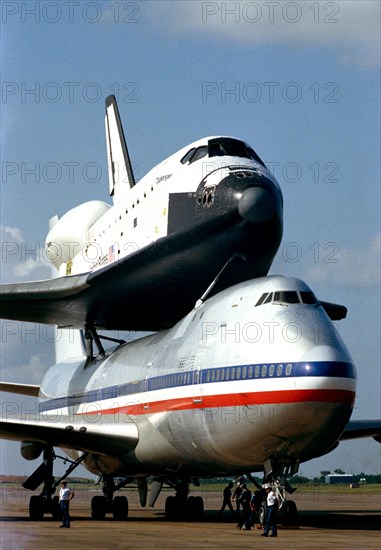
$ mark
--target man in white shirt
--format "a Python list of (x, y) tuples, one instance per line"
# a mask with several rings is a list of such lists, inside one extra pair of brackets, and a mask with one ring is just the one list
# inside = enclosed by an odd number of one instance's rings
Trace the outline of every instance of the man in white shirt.
[(69, 502), (73, 499), (75, 494), (67, 485), (67, 481), (62, 481), (60, 490), (59, 494), (59, 498), (60, 506), (62, 517), (62, 524), (60, 527), (70, 528)]
[(276, 519), (278, 507), (278, 500), (275, 493), (270, 485), (266, 484), (263, 488), (266, 490), (267, 496), (267, 516), (265, 528), (262, 536), (269, 537), (269, 530), (271, 529), (272, 535), (271, 533), (270, 537), (276, 537), (277, 535)]

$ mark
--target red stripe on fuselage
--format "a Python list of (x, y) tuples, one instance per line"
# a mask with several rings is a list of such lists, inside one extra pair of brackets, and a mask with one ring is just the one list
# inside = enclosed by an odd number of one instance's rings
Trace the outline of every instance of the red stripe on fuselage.
[[(355, 392), (347, 390), (339, 390), (335, 389), (331, 390), (323, 389), (325, 390), (294, 390), (267, 392), (245, 393), (217, 395), (195, 396), (141, 403), (129, 403), (119, 406), (117, 402), (113, 408), (85, 411), (77, 414), (123, 414), (135, 416), (139, 415), (197, 409), (251, 406), (256, 406), (272, 404), (280, 405), (282, 404), (312, 402), (316, 403), (321, 402), (327, 403), (348, 404), (353, 405), (355, 397)], [(88, 405), (94, 406), (95, 402)]]

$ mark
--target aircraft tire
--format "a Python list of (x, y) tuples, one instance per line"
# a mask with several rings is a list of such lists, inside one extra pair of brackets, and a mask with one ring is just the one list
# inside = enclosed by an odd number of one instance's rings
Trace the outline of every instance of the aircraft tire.
[(128, 506), (128, 501), (127, 497), (123, 496), (116, 496), (118, 497), (114, 497), (112, 505), (112, 511), (114, 519), (119, 520), (126, 520), (128, 516), (129, 507)]
[(107, 508), (107, 501), (105, 497), (101, 496), (94, 496), (91, 501), (91, 515), (94, 520), (100, 520), (104, 519), (106, 514)]
[(59, 521), (62, 519), (60, 505), (58, 496), (54, 496), (52, 500), (52, 506), (51, 510), (52, 516), (54, 520)]
[(179, 502), (177, 498), (174, 496), (169, 496), (166, 498), (165, 505), (165, 513), (168, 520), (174, 521), (178, 519), (181, 512), (181, 507), (179, 506)]
[(32, 495), (29, 502), (29, 516), (31, 520), (36, 521), (40, 521), (43, 519), (44, 513), (44, 501), (42, 497), (37, 495)]
[(291, 525), (295, 523), (297, 519), (297, 509), (296, 505), (294, 501), (291, 500), (286, 502), (285, 514), (284, 515), (285, 523)]
[(190, 519), (194, 521), (197, 521), (202, 519), (204, 511), (204, 505), (202, 497), (198, 496), (194, 497), (192, 496), (188, 498), (187, 503), (187, 511)]
[(262, 527), (265, 525), (267, 517), (268, 510), (267, 509), (267, 504), (265, 500), (263, 500), (260, 506), (258, 514), (259, 520), (260, 523)]

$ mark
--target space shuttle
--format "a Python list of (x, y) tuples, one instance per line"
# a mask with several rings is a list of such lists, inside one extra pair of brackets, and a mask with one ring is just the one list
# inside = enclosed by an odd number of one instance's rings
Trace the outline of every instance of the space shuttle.
[(281, 191), (278, 183), (260, 158), (246, 142), (232, 137), (218, 136), (203, 138), (181, 149), (153, 168), (137, 184), (134, 174), (115, 97), (110, 95), (106, 100), (105, 121), (109, 176), (109, 190), (113, 205), (94, 199), (74, 208), (61, 216), (52, 218), (46, 241), (46, 254), (56, 270), (53, 280), (17, 284), (3, 285), (1, 293), (2, 314), (5, 318), (80, 328), (154, 331), (171, 327), (192, 309), (197, 299), (207, 291), (210, 296), (234, 284), (267, 274), (281, 241), (283, 220)]

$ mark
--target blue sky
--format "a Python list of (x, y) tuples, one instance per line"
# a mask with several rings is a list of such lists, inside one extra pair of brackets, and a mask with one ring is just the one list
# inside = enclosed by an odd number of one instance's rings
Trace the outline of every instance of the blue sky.
[[(299, 2), (139, 2), (2, 2), (1, 204), (2, 282), (48, 277), (47, 269), (38, 252), (47, 235), (49, 218), (93, 198), (109, 201), (104, 130), (104, 98), (111, 93), (116, 93), (137, 180), (162, 159), (201, 136), (220, 134), (237, 136), (249, 142), (271, 168), (283, 189), (285, 226), (283, 241), (271, 272), (295, 275), (307, 281), (320, 298), (345, 304), (349, 310), (348, 318), (337, 325), (352, 354), (358, 369), (358, 394), (353, 418), (380, 418), (380, 406), (380, 152), (379, 3), (375, 1)], [(52, 346), (43, 330), (18, 325), (12, 332), (8, 324), (2, 334), (0, 379), (37, 384), (54, 360)], [(300, 467), (307, 476), (338, 467), (350, 471), (380, 472), (380, 447), (374, 441), (342, 443), (334, 453)], [(37, 466), (19, 458), (18, 444), (1, 443), (1, 472), (27, 474)]]

